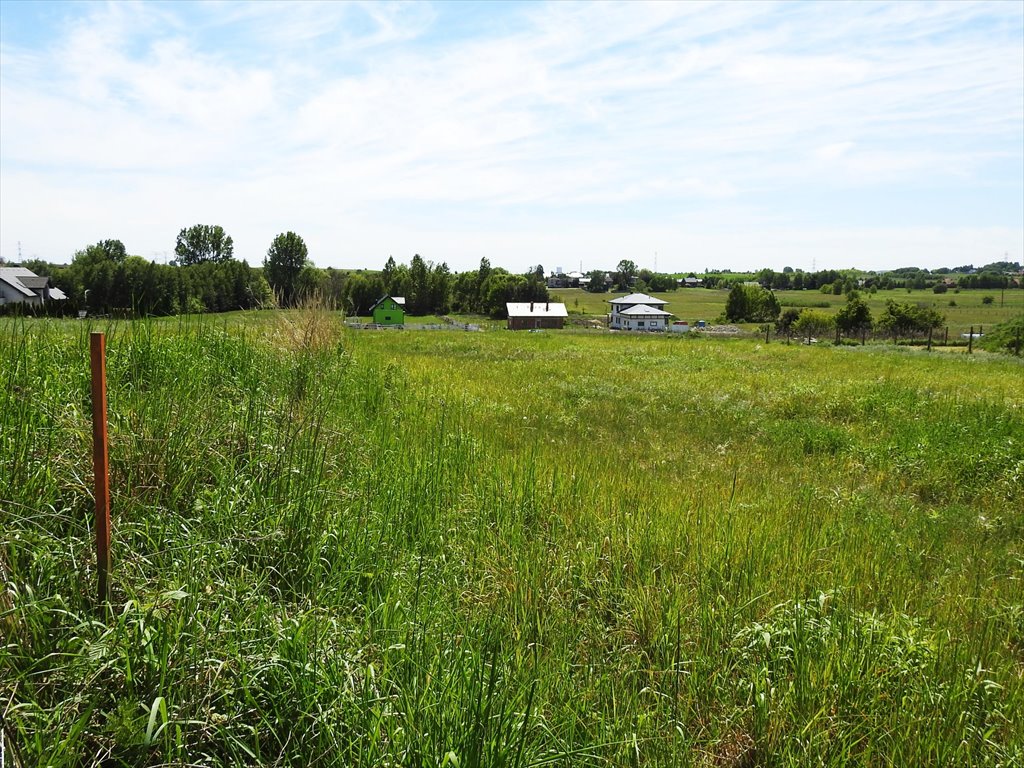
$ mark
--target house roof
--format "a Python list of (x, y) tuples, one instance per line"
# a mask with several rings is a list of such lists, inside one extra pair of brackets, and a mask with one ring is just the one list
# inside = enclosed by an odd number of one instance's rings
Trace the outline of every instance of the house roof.
[(393, 301), (397, 304), (404, 308), (405, 302), (405, 297), (400, 297), (389, 296), (385, 295), (370, 307), (370, 313), (378, 306), (385, 301), (389, 299)]
[(38, 276), (34, 275), (30, 276), (25, 276), (20, 277), (20, 281), (25, 287), (33, 290), (46, 288), (49, 280), (49, 278), (45, 276)]
[(632, 317), (657, 316), (657, 317), (670, 316), (671, 313), (643, 304), (639, 304), (619, 311), (619, 315)]
[[(45, 287), (48, 278), (36, 276), (33, 272), (25, 268), (17, 267), (10, 267), (6, 268), (0, 268), (0, 280), (7, 284), (28, 298), (37, 296), (32, 287), (36, 287), (41, 288)], [(26, 278), (30, 281), (43, 281), (41, 285), (31, 287), (25, 283)]]
[(544, 302), (510, 302), (506, 304), (508, 317), (567, 317), (567, 310), (564, 303)]
[(627, 296), (611, 300), (608, 302), (614, 305), (665, 305), (667, 302), (645, 294), (635, 293)]

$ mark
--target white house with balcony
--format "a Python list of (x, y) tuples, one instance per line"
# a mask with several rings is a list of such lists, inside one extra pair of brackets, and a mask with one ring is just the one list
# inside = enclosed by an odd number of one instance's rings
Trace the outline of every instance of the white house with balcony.
[(609, 319), (609, 327), (614, 330), (651, 331), (665, 331), (672, 314), (662, 309), (667, 302), (645, 294), (634, 293), (626, 296), (608, 301), (612, 307)]

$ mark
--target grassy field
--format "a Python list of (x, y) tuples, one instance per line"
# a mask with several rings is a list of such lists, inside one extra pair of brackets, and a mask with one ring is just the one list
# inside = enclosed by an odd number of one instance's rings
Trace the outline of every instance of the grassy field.
[(312, 311), (107, 325), (116, 588), (109, 612), (96, 607), (92, 542), (87, 324), (26, 321), (0, 323), (0, 712), (8, 750), (22, 765), (539, 766), (1013, 766), (1024, 761), (1024, 363), (999, 355), (938, 356), (911, 349), (819, 347), (662, 336), (345, 331), (335, 315)]
[[(994, 325), (1024, 313), (1024, 289), (1007, 290), (1001, 295), (998, 290), (970, 289), (957, 293), (935, 294), (931, 291), (888, 290), (862, 294), (876, 319), (884, 311), (886, 299), (902, 302), (921, 303), (934, 308), (945, 315), (951, 336), (967, 332), (972, 324), (975, 328)], [(681, 289), (673, 292), (651, 294), (669, 303), (666, 310), (692, 323), (702, 319), (712, 323), (724, 313), (728, 290)], [(595, 315), (607, 314), (609, 310), (608, 300), (625, 295), (621, 293), (594, 294), (578, 289), (558, 289), (551, 292), (566, 304), (569, 311)], [(817, 307), (824, 304), (823, 311), (835, 313), (847, 302), (845, 296), (826, 295), (816, 291), (775, 291), (782, 307)], [(985, 305), (982, 301), (985, 296), (993, 296), (993, 304)], [(950, 306), (951, 300), (957, 306)]]

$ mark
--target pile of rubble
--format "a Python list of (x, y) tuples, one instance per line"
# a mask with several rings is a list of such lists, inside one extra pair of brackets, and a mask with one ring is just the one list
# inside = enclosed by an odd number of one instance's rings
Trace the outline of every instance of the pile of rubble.
[(727, 325), (706, 326), (702, 328), (694, 328), (693, 331), (715, 335), (735, 335), (742, 332), (740, 328), (734, 325)]

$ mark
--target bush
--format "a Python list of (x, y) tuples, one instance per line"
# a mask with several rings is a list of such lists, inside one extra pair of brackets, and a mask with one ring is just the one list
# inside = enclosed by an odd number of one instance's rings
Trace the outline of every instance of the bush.
[(938, 328), (945, 322), (945, 318), (937, 311), (926, 306), (918, 306), (908, 303), (899, 303), (890, 299), (886, 303), (886, 308), (880, 316), (878, 322), (878, 327), (887, 332), (892, 334), (893, 338), (904, 337), (927, 333), (931, 329)]
[(933, 286), (932, 291), (936, 294), (943, 294), (947, 292), (948, 288), (944, 283), (938, 283)]
[(835, 327), (835, 318), (828, 314), (817, 310), (809, 309), (802, 312), (792, 326), (794, 332), (810, 341), (811, 337), (822, 336)]
[(1024, 314), (995, 326), (984, 335), (979, 343), (984, 349), (995, 352), (1010, 353), (1020, 355), (1024, 350)]
[(987, 296), (982, 297), (982, 305), (992, 305), (994, 302), (994, 297), (989, 295), (985, 295)]

